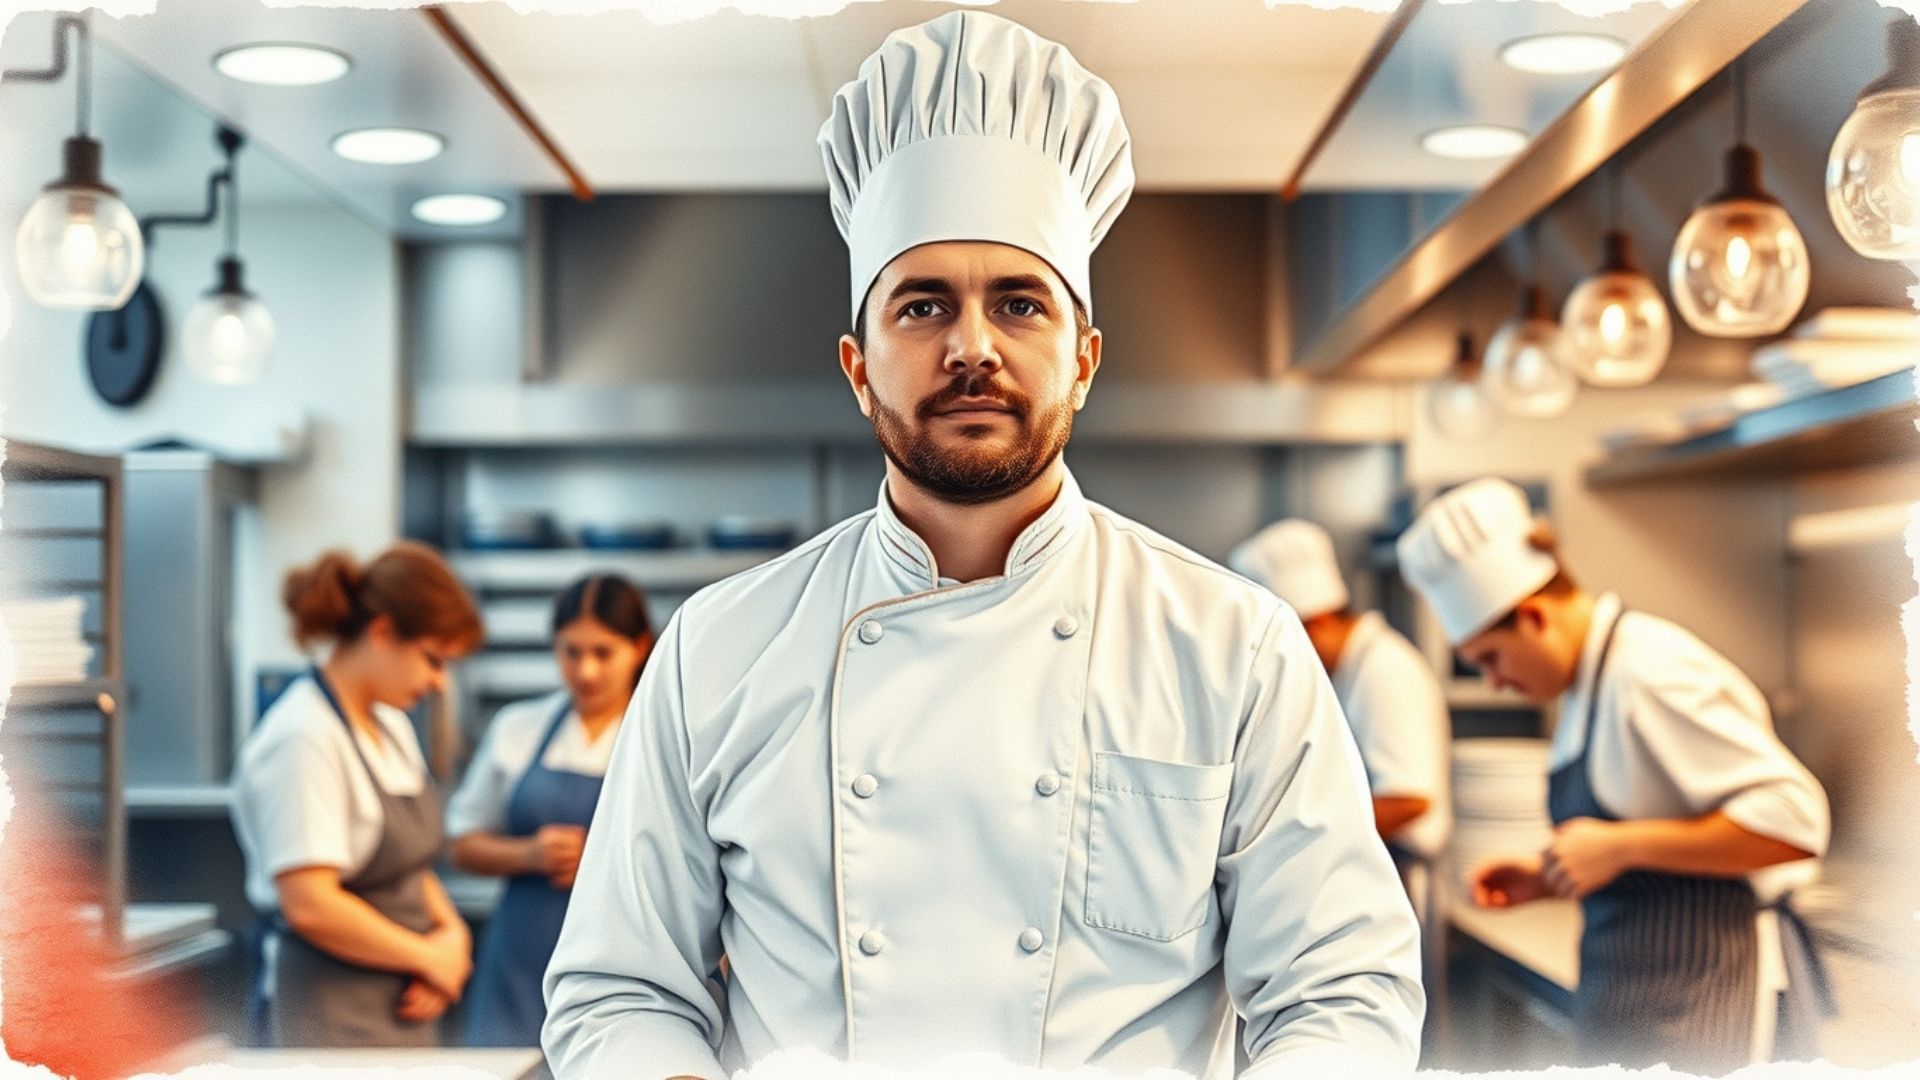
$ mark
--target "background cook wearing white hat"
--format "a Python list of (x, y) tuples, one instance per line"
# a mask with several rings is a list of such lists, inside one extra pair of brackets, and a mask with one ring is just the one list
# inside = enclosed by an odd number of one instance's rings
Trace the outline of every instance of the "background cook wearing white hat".
[(1541, 702), (1561, 698), (1548, 800), (1556, 831), (1545, 852), (1491, 863), (1470, 875), (1474, 901), (1504, 907), (1555, 894), (1581, 899), (1584, 923), (1575, 1011), (1585, 1063), (1642, 1066), (1664, 1061), (1684, 1071), (1720, 1074), (1768, 1052), (1805, 1059), (1824, 984), (1803, 926), (1783, 901), (1788, 877), (1803, 881), (1828, 842), (1829, 810), (1820, 784), (1776, 737), (1764, 696), (1735, 666), (1687, 631), (1651, 614), (1624, 610), (1619, 597), (1581, 589), (1559, 562), (1550, 531), (1534, 522), (1523, 492), (1504, 481), (1483, 478), (1434, 499), (1399, 541), (1401, 570), (1436, 612), (1459, 653), (1494, 682)]
[[(1059, 456), (1099, 364), (1087, 262), (1133, 186), (1127, 135), (1112, 91), (1060, 47), (992, 14), (962, 10), (892, 35), (838, 94), (821, 136), (834, 212), (852, 252), (852, 333), (840, 341), (841, 366), (888, 459), (878, 504), (776, 560), (696, 594), (664, 629), (621, 731), (548, 977), (545, 1046), (558, 1076), (686, 1075), (712, 1078), (788, 1046), (897, 1067), (983, 1050), (1019, 1065), (1230, 1073), (1237, 1012), (1254, 1068), (1322, 1075), (1336, 1067), (1411, 1069), (1423, 1010), (1413, 917), (1370, 822), (1359, 756), (1298, 619), (1268, 592), (1083, 498)], [(703, 981), (724, 951), (732, 966), (723, 1005)]]
[(1294, 608), (1331, 679), (1337, 697), (1358, 744), (1372, 794), (1376, 829), (1391, 845), (1417, 860), (1432, 859), (1444, 848), (1451, 826), (1449, 783), (1451, 723), (1441, 682), (1416, 647), (1375, 612), (1354, 613), (1330, 535), (1320, 525), (1299, 518), (1272, 523), (1238, 546), (1228, 557), (1231, 568), (1268, 588)]

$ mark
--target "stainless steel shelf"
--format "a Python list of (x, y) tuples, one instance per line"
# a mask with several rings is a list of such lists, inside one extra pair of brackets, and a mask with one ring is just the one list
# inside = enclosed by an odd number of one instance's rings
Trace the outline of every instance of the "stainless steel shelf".
[(116, 707), (122, 692), (118, 681), (109, 679), (89, 679), (73, 682), (15, 684), (7, 701), (7, 709), (110, 708)]
[(1916, 402), (1914, 371), (1905, 369), (1848, 387), (1802, 397), (1740, 416), (1725, 428), (1680, 440), (1634, 447), (1615, 453), (1584, 471), (1587, 485), (1597, 487), (1708, 477), (1765, 476), (1899, 461), (1920, 455), (1920, 437), (1914, 425), (1920, 417), (1920, 402)]
[(496, 592), (554, 592), (588, 572), (607, 571), (621, 572), (649, 590), (669, 592), (697, 589), (760, 564), (782, 553), (777, 550), (721, 551), (706, 549), (687, 549), (660, 551), (620, 551), (572, 548), (526, 551), (467, 551), (453, 553), (451, 560), (456, 572), (472, 589)]

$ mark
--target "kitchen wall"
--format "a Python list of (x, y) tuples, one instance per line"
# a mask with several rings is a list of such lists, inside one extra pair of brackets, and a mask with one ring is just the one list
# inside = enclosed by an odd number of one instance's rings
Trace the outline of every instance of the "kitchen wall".
[[(243, 255), (249, 287), (268, 305), (276, 324), (276, 355), (263, 381), (251, 387), (219, 387), (194, 378), (171, 340), (150, 395), (129, 409), (106, 405), (88, 387), (80, 347), (85, 315), (40, 309), (20, 291), (11, 252), (0, 263), (0, 284), (11, 302), (12, 328), (0, 342), (0, 433), (6, 437), (104, 453), (179, 438), (237, 460), (258, 461), (257, 500), (237, 521), (234, 638), (235, 702), (250, 710), (254, 669), (299, 660), (278, 603), (279, 576), (286, 568), (334, 545), (369, 554), (395, 537), (399, 526), (401, 403), (397, 250), (390, 239), (309, 186), (266, 152), (250, 147), (240, 155)], [(105, 144), (105, 172), (137, 215), (200, 210), (208, 171), (218, 164), (212, 119), (106, 48), (95, 47), (95, 133)], [(72, 77), (55, 86), (8, 84), (0, 93), (0, 221), (18, 221), (42, 185), (59, 172), (60, 141), (72, 132)], [(212, 284), (221, 233), (215, 228), (162, 228), (148, 251), (149, 274), (171, 328), (181, 325), (192, 302)], [(22, 16), (9, 23), (0, 58), (8, 66), (44, 66), (49, 43), (45, 17)]]

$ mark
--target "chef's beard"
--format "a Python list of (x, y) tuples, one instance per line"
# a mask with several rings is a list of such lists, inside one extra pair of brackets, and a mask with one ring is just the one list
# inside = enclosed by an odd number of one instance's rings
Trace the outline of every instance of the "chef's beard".
[[(989, 375), (957, 375), (948, 387), (922, 400), (914, 410), (917, 424), (886, 404), (870, 388), (873, 427), (884, 453), (908, 480), (938, 499), (956, 505), (979, 505), (996, 501), (1021, 490), (1038, 478), (1061, 453), (1071, 432), (1074, 411), (1066, 398), (1036, 416), (1029, 398), (1015, 390), (994, 386)], [(960, 447), (942, 446), (928, 430), (936, 413), (962, 397), (991, 397), (1010, 409), (1016, 429), (1012, 443), (1004, 449), (991, 449), (982, 441), (960, 433)]]

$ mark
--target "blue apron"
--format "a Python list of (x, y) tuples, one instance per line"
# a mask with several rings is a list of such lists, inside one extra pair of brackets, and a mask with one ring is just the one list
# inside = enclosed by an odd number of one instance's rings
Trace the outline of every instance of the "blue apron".
[[(468, 1046), (538, 1046), (545, 1013), (541, 983), (561, 930), (570, 892), (554, 887), (545, 875), (532, 874), (510, 877), (500, 901), (488, 921), (479, 952), (470, 995), (465, 1040)], [(542, 763), (548, 748), (573, 710), (570, 700), (557, 709), (525, 773), (515, 786), (507, 807), (507, 835), (525, 837), (550, 824), (589, 825), (604, 778), (546, 768)]]
[[(1645, 1068), (1663, 1062), (1681, 1071), (1719, 1075), (1749, 1063), (1758, 975), (1757, 898), (1745, 878), (1716, 878), (1635, 870), (1626, 873), (1580, 902), (1584, 921), (1575, 1009), (1579, 1064)], [(1775, 1054), (1810, 1055), (1820, 1013), (1831, 1013), (1825, 976), (1803, 923), (1784, 901), (1779, 902), (1790, 985), (1780, 1004)], [(1589, 764), (1601, 685), (1624, 608), (1606, 632), (1589, 692), (1581, 753), (1550, 775), (1549, 810), (1556, 826), (1574, 817), (1619, 820), (1602, 806), (1592, 785)]]

